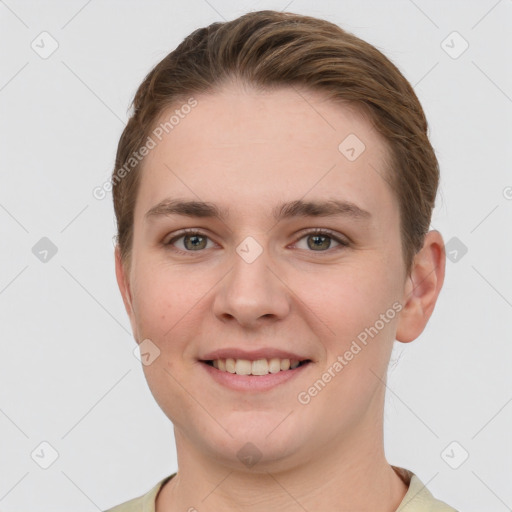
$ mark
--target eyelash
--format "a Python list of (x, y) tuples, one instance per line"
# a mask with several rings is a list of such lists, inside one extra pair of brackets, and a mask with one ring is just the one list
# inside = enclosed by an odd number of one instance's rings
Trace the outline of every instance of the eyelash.
[[(318, 251), (320, 253), (329, 253), (337, 248), (343, 247), (347, 247), (350, 245), (348, 241), (339, 237), (333, 232), (326, 229), (314, 228), (308, 231), (303, 232), (297, 240), (298, 241), (309, 235), (318, 235), (327, 236), (341, 245), (326, 251)], [(162, 245), (180, 254), (191, 256), (196, 252), (203, 252), (201, 251), (184, 251), (173, 246), (174, 242), (187, 235), (198, 235), (209, 239), (210, 237), (204, 233), (203, 233), (192, 228), (188, 228), (181, 231), (167, 242)], [(314, 253), (317, 251), (306, 251)]]

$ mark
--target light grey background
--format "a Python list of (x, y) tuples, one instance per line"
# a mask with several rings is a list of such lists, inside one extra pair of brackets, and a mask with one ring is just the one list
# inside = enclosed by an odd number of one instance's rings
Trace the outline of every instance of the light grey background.
[[(429, 119), (431, 139), (441, 163), (442, 180), (432, 227), (440, 230), (446, 242), (458, 238), (457, 261), (447, 261), (446, 281), (430, 323), (417, 341), (406, 345), (397, 343), (390, 368), (385, 419), (386, 453), (390, 463), (412, 469), (435, 495), (463, 512), (500, 512), (512, 509), (512, 380), (511, 376), (512, 260), (512, 134), (511, 0), (451, 1), (256, 1), (190, 0), (186, 2), (77, 0), (48, 2), (0, 0), (0, 142), (1, 146), (0, 243), (0, 510), (5, 511), (100, 511), (143, 493), (177, 468), (172, 426), (153, 399), (133, 351), (136, 346), (115, 280), (113, 257), (114, 218), (111, 197), (95, 200), (91, 190), (108, 180), (131, 98), (147, 72), (193, 30), (216, 21), (230, 20), (250, 10), (277, 9), (327, 18), (378, 47), (397, 65), (414, 86)], [(42, 237), (49, 238), (59, 251), (42, 262), (31, 250)], [(45, 59), (39, 53), (50, 50), (55, 39), (58, 49)], [(53, 449), (59, 456), (46, 470), (40, 466), (51, 462)]]

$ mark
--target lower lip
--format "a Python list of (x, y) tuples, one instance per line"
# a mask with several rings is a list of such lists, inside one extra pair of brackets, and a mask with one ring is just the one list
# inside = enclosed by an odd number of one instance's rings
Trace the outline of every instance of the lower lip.
[(200, 363), (214, 380), (225, 387), (238, 391), (266, 391), (286, 382), (303, 373), (312, 363), (309, 362), (293, 369), (278, 372), (274, 374), (270, 373), (264, 376), (244, 375), (233, 374), (229, 372), (219, 370), (208, 364), (202, 362)]

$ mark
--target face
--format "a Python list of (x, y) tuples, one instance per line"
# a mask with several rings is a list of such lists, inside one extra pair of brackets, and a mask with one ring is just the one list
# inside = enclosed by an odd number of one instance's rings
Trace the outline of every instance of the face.
[[(401, 312), (408, 290), (400, 239), (398, 202), (383, 177), (387, 147), (384, 141), (358, 110), (323, 99), (320, 94), (288, 88), (264, 93), (230, 84), (214, 94), (195, 96), (197, 104), (146, 156), (135, 208), (131, 268), (124, 268), (117, 259), (118, 279), (137, 343), (144, 342), (160, 355), (143, 368), (154, 398), (175, 426), (176, 439), (210, 460), (241, 467), (240, 448), (260, 457), (259, 468), (269, 464), (291, 465), (332, 453), (333, 447), (354, 447), (381, 422), (385, 375)], [(235, 375), (209, 365), (203, 360), (228, 359), (275, 359), (269, 375)], [(216, 207), (219, 217), (206, 208), (176, 208), (177, 201), (205, 202)], [(278, 371), (287, 355), (307, 363), (293, 369)], [(236, 371), (257, 371), (260, 366), (238, 360)], [(170, 119), (175, 106), (160, 119)]]

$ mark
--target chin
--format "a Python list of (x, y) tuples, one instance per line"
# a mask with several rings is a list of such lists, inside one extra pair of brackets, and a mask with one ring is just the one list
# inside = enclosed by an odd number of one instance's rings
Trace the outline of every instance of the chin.
[[(209, 439), (202, 438), (200, 442), (216, 461), (223, 459), (225, 464), (234, 470), (243, 470), (244, 466), (253, 472), (263, 472), (292, 467), (297, 464), (297, 457), (312, 443), (304, 443), (304, 432), (299, 431), (298, 424), (290, 418), (283, 420), (287, 414), (279, 413), (261, 413), (249, 412), (237, 413), (237, 418), (230, 421), (224, 421), (223, 426), (233, 437), (226, 433), (221, 428), (213, 430)], [(201, 431), (203, 437), (205, 431)]]

